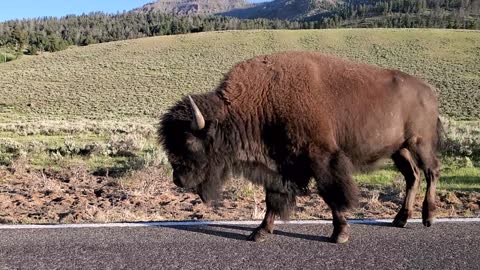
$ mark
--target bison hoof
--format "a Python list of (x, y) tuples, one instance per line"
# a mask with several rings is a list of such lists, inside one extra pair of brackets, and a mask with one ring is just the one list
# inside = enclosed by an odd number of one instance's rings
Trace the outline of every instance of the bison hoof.
[(342, 244), (348, 242), (349, 238), (349, 234), (345, 232), (340, 232), (342, 233), (335, 234), (335, 233), (331, 236), (331, 240), (333, 243)]
[(392, 223), (393, 226), (400, 228), (404, 228), (406, 226), (407, 222), (407, 220), (399, 219), (395, 219)]
[(422, 218), (422, 222), (425, 227), (431, 227), (434, 223), (434, 218)]
[(248, 241), (253, 241), (259, 243), (259, 242), (263, 242), (267, 240), (268, 234), (272, 233), (263, 228), (256, 228), (247, 238)]
[(422, 211), (422, 222), (425, 227), (429, 227), (433, 225), (435, 219), (434, 218), (432, 213), (433, 211), (426, 209), (428, 210), (424, 209), (427, 207), (424, 207)]
[(397, 214), (392, 223), (393, 225), (393, 226), (397, 227), (402, 228), (406, 226), (409, 215), (407, 210), (399, 210), (401, 211)]

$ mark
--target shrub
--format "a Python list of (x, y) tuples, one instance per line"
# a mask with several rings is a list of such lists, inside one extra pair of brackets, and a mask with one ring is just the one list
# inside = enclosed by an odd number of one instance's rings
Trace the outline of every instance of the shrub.
[(134, 134), (129, 134), (127, 135), (113, 135), (110, 140), (108, 144), (111, 151), (111, 155), (116, 156), (136, 156), (136, 152), (142, 151), (146, 143), (146, 141), (144, 137), (140, 135)]
[(95, 142), (87, 144), (86, 144), (82, 150), (80, 152), (81, 155), (91, 155), (89, 156), (97, 155), (106, 156), (110, 155), (111, 152), (107, 144), (103, 143)]
[(447, 156), (466, 157), (476, 160), (480, 160), (480, 122), (459, 122), (443, 119), (444, 127), (446, 132), (445, 136), (446, 136), (444, 145), (442, 151), (443, 154)]
[(23, 147), (22, 146), (21, 144), (11, 139), (0, 139), (0, 153), (17, 154), (21, 151)]
[(15, 141), (14, 141), (10, 139), (0, 139), (0, 166), (10, 166), (14, 160), (23, 155), (25, 155), (23, 150), (23, 146)]

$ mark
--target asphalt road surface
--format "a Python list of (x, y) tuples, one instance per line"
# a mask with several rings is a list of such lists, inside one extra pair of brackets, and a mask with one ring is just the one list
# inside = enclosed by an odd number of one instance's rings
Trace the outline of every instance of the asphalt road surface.
[(480, 222), (436, 223), (431, 228), (425, 228), (419, 223), (408, 224), (406, 228), (400, 229), (381, 224), (351, 224), (352, 235), (349, 243), (341, 245), (329, 243), (327, 237), (333, 228), (329, 224), (277, 225), (275, 233), (265, 243), (256, 243), (243, 241), (254, 226), (229, 224), (193, 226), (150, 226), (140, 227), (33, 229), (0, 229), (0, 269), (209, 269), (480, 269)]

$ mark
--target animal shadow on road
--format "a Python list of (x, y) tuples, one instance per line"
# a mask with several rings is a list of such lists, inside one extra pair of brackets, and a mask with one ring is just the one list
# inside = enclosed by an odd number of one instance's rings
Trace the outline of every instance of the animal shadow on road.
[[(204, 226), (167, 226), (170, 228), (197, 233), (199, 233), (216, 236), (237, 240), (245, 241), (247, 237), (255, 228), (247, 226), (231, 225), (206, 225)], [(331, 242), (329, 237), (317, 235), (311, 235), (303, 234), (299, 233), (287, 232), (280, 230), (274, 230), (274, 235), (278, 235), (283, 236), (307, 240), (323, 242)], [(249, 232), (247, 234), (228, 231), (225, 231), (225, 229), (230, 230), (237, 230), (245, 232)]]
[(386, 227), (390, 227), (394, 228), (395, 226), (391, 225), (393, 224), (389, 222), (371, 222), (365, 221), (365, 222), (353, 220), (349, 222), (350, 226), (354, 225), (361, 226), (371, 226)]
[(165, 226), (165, 227), (174, 229), (196, 233), (206, 234), (209, 235), (221, 237), (237, 240), (244, 240), (246, 239), (246, 235), (237, 233), (219, 230), (214, 229), (210, 228), (213, 226), (202, 225), (199, 225), (195, 226)]
[[(273, 233), (274, 235), (278, 235), (288, 237), (297, 238), (305, 240), (319, 241), (322, 242), (331, 242), (329, 237), (318, 235), (310, 235), (298, 233), (290, 232), (288, 232), (276, 229)], [(210, 225), (210, 227), (216, 227), (228, 229), (233, 229), (247, 231), (250, 233), (252, 232), (254, 228), (250, 227), (234, 225)]]

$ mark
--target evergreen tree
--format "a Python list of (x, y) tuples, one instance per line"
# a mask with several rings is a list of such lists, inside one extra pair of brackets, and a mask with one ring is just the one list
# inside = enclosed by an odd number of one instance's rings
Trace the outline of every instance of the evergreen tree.
[(187, 16), (177, 17), (156, 11), (142, 12), (125, 12), (112, 15), (99, 12), (77, 16), (71, 15), (60, 18), (53, 18), (49, 17), (26, 20), (14, 20), (0, 23), (0, 46), (8, 46), (16, 48), (17, 52), (22, 53), (26, 47), (29, 51), (55, 51), (63, 49), (70, 45), (83, 45), (144, 37), (219, 30), (274, 29), (284, 29), (350, 27), (416, 27), (455, 28), (480, 29), (480, 1), (464, 0), (345, 0), (325, 13), (320, 14), (313, 20), (304, 22), (260, 19), (247, 20), (217, 16)]

